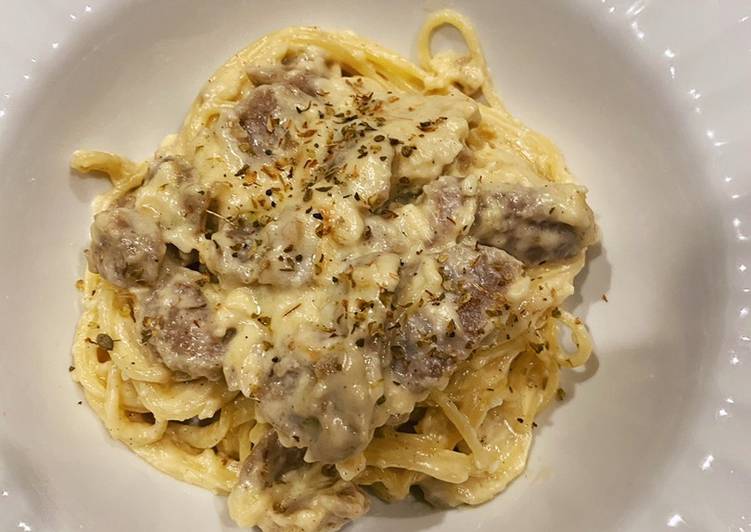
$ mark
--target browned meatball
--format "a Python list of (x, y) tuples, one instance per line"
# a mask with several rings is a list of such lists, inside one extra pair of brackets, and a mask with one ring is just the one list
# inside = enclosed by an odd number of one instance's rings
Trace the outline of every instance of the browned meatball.
[(243, 464), (239, 479), (240, 483), (248, 483), (265, 488), (281, 481), (285, 474), (305, 466), (303, 458), (306, 450), (295, 448), (285, 448), (280, 443), (276, 432), (271, 430), (256, 444), (251, 453)]
[[(467, 358), (497, 325), (495, 317), (499, 315), (505, 303), (505, 288), (521, 274), (521, 264), (503, 251), (485, 246), (472, 246), (460, 243), (437, 255), (426, 256), (421, 260), (438, 261), (444, 291), (441, 295), (425, 292), (420, 300), (396, 313), (386, 329), (391, 332), (389, 346), (393, 375), (399, 383), (417, 391), (434, 387), (445, 377), (452, 373), (457, 363)], [(406, 270), (401, 277), (405, 280), (398, 290), (409, 290), (410, 272)]]
[(462, 179), (448, 176), (443, 176), (421, 188), (422, 193), (415, 203), (426, 214), (434, 235), (430, 245), (434, 247), (454, 242), (467, 231), (472, 224), (475, 216), (476, 206), (476, 199), (465, 194), (462, 189)]
[(91, 227), (91, 245), (87, 255), (90, 271), (99, 274), (110, 282), (122, 288), (128, 288), (140, 285), (151, 285), (157, 280), (166, 249), (159, 225), (147, 214), (134, 208), (120, 207), (106, 210), (97, 214)]
[[(247, 504), (257, 504), (261, 495), (271, 498), (271, 503), (258, 522), (260, 528), (267, 531), (302, 530), (293, 524), (303, 522), (312, 530), (332, 531), (338, 530), (349, 521), (362, 515), (370, 508), (366, 495), (352, 483), (341, 479), (333, 468), (316, 463), (307, 463), (303, 460), (304, 450), (284, 448), (273, 429), (259, 441), (243, 464), (237, 486), (230, 497)], [(315, 489), (305, 489), (313, 485)]]
[(222, 361), (225, 351), (225, 338), (214, 336), (212, 332), (213, 312), (200, 287), (205, 283), (205, 277), (197, 272), (183, 267), (172, 266), (164, 273), (157, 289), (139, 300), (136, 310), (136, 317), (142, 340), (153, 348), (168, 368), (186, 375), (191, 378), (205, 377), (214, 380), (222, 377)]
[(280, 126), (285, 117), (278, 101), (278, 93), (289, 91), (286, 87), (272, 86), (262, 86), (252, 90), (250, 94), (238, 107), (239, 112), (238, 123), (247, 139), (251, 154), (255, 156), (262, 156), (268, 154), (279, 146), (287, 133), (286, 129)]
[(319, 224), (318, 220), (300, 210), (289, 209), (282, 212), (278, 218), (264, 226), (256, 226), (241, 219), (222, 224), (220, 229), (212, 237), (218, 251), (216, 258), (212, 258), (208, 266), (216, 273), (241, 284), (259, 284), (285, 287), (306, 285), (313, 279), (317, 248), (321, 238), (316, 235), (316, 229)]
[(481, 243), (503, 249), (527, 265), (535, 265), (569, 259), (577, 255), (585, 247), (595, 240), (595, 227), (592, 213), (585, 201), (583, 192), (573, 185), (552, 183), (541, 187), (531, 187), (504, 184), (480, 194), (477, 216), (471, 232)]

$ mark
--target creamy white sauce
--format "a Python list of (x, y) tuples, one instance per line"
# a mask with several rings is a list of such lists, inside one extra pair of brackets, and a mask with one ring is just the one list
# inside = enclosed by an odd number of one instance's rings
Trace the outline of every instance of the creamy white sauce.
[[(159, 223), (164, 241), (184, 254), (197, 253), (204, 276), (199, 288), (211, 311), (197, 326), (224, 340), (223, 373), (229, 388), (259, 400), (258, 414), (276, 428), (282, 445), (307, 448), (306, 459), (334, 463), (361, 453), (376, 428), (409, 412), (431, 389), (444, 386), (456, 363), (485, 342), (497, 341), (490, 333), (521, 307), (530, 284), (522, 263), (531, 257), (570, 258), (559, 250), (576, 253), (594, 239), (593, 218), (580, 190), (572, 185), (548, 185), (542, 188), (497, 183), (491, 175), (463, 174), (456, 160), (467, 151), (467, 137), (480, 120), (477, 103), (458, 91), (431, 96), (389, 92), (372, 79), (343, 76), (311, 50), (287, 67), (250, 68), (247, 75), (261, 85), (249, 89), (240, 102), (206, 118), (207, 126), (164, 144), (143, 184), (134, 191), (134, 206)], [(455, 74), (471, 80), (473, 64), (456, 66), (471, 72)], [(522, 253), (516, 258), (494, 247)], [(201, 373), (174, 363), (192, 376)], [(147, 341), (159, 351), (157, 338)], [(454, 176), (443, 175), (450, 166)]]

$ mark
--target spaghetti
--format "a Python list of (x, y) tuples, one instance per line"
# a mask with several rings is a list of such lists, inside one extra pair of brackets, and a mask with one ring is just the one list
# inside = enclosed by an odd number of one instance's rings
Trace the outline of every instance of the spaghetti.
[[(73, 343), (74, 378), (111, 435), (158, 469), (178, 479), (229, 496), (230, 515), (242, 526), (259, 526), (264, 530), (334, 530), (368, 510), (362, 485), (386, 501), (403, 500), (416, 485), (434, 505), (481, 504), (502, 491), (524, 469), (537, 414), (557, 396), (560, 369), (584, 365), (592, 349), (583, 322), (560, 308), (598, 235), (583, 189), (574, 184), (557, 147), (510, 116), (493, 89), (476, 34), (463, 16), (445, 9), (429, 17), (418, 37), (419, 66), (352, 33), (333, 33), (314, 28), (290, 28), (268, 35), (232, 57), (203, 87), (178, 134), (167, 137), (152, 160), (139, 164), (106, 152), (76, 151), (71, 165), (80, 172), (106, 172), (114, 188), (96, 201), (88, 270), (82, 284), (84, 308)], [(430, 53), (431, 34), (448, 24), (463, 35), (469, 53)], [(573, 351), (563, 347), (569, 334)]]

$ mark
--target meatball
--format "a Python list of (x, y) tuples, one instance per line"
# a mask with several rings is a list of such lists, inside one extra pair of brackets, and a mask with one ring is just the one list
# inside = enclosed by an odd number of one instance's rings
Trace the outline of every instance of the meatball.
[(281, 481), (284, 475), (305, 465), (303, 458), (305, 453), (304, 449), (282, 447), (280, 443), (276, 432), (271, 429), (256, 446), (243, 464), (239, 482), (244, 483), (249, 483), (262, 487), (269, 487)]
[(280, 443), (276, 433), (272, 430), (261, 439), (243, 464), (238, 483), (230, 495), (230, 511), (234, 519), (242, 526), (257, 524), (263, 531), (304, 530), (337, 531), (349, 521), (366, 513), (370, 505), (365, 494), (352, 483), (342, 480), (333, 468), (319, 464), (311, 464), (303, 461), (303, 450), (284, 448)]
[(192, 270), (172, 265), (163, 275), (156, 290), (144, 297), (140, 298), (136, 307), (136, 318), (142, 341), (152, 347), (168, 368), (194, 379), (204, 377), (214, 380), (220, 379), (222, 375), (222, 363), (225, 350), (226, 337), (217, 337), (212, 332), (212, 324), (213, 312), (200, 287), (205, 281), (204, 276)]
[(480, 195), (477, 216), (471, 232), (481, 243), (504, 250), (529, 266), (569, 259), (580, 253), (582, 249), (593, 242), (596, 236), (593, 214), (586, 203), (581, 189), (573, 185), (552, 183), (541, 187), (531, 187), (504, 184), (482, 191)]
[(421, 194), (415, 203), (425, 214), (434, 236), (431, 245), (436, 246), (456, 241), (459, 236), (463, 235), (474, 220), (476, 208), (476, 198), (467, 195), (463, 189), (464, 181), (458, 178), (449, 176), (443, 176), (424, 186)]
[(140, 285), (152, 285), (157, 280), (166, 249), (159, 225), (146, 213), (137, 209), (125, 207), (118, 207), (103, 211), (97, 214), (91, 227), (91, 245), (87, 255), (90, 271), (99, 274), (114, 285), (123, 288), (128, 288)]
[(259, 410), (279, 433), (285, 444), (308, 448), (309, 458), (326, 463), (334, 463), (345, 459), (362, 450), (370, 439), (373, 401), (366, 379), (362, 357), (352, 352), (347, 357), (331, 354), (314, 364), (303, 362), (297, 356), (298, 363), (293, 362), (291, 353), (276, 356), (279, 361), (269, 372), (268, 378), (257, 390), (256, 395), (259, 400)]
[(420, 267), (424, 266), (429, 270), (437, 270), (442, 280), (440, 289), (418, 291), (417, 297), (396, 314), (387, 327), (391, 334), (389, 345), (392, 373), (397, 381), (417, 392), (437, 386), (443, 378), (450, 375), (458, 362), (464, 360), (482, 343), (495, 327), (505, 301), (505, 288), (521, 275), (521, 264), (503, 251), (485, 246), (473, 246), (462, 242), (437, 255), (423, 256), (416, 270), (403, 272), (403, 282), (397, 290), (397, 298), (403, 293), (415, 293), (414, 284), (423, 283)]

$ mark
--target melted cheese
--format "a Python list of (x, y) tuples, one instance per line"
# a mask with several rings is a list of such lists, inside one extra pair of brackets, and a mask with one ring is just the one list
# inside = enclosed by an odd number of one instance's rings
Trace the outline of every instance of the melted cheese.
[[(573, 184), (556, 147), (509, 116), (492, 91), (475, 36), (459, 15), (442, 11), (428, 21), (420, 38), (422, 68), (355, 36), (300, 27), (267, 37), (230, 59), (201, 91), (179, 133), (167, 138), (149, 163), (137, 165), (106, 153), (80, 153), (74, 162), (80, 169), (108, 171), (116, 188), (97, 205), (104, 213), (93, 226), (90, 260), (99, 274), (86, 277), (86, 309), (75, 340), (76, 377), (111, 433), (165, 472), (214, 490), (231, 491), (230, 512), (240, 525), (259, 525), (265, 530), (333, 530), (367, 510), (367, 500), (353, 484), (370, 485), (386, 499), (402, 498), (417, 483), (436, 504), (480, 503), (504, 488), (522, 469), (529, 446), (533, 417), (554, 395), (560, 366), (583, 364), (591, 349), (582, 323), (557, 308), (573, 291), (573, 278), (583, 265), (586, 247), (597, 240), (596, 226), (582, 187)], [(467, 39), (470, 54), (429, 54), (430, 32), (445, 22), (456, 26)], [(572, 332), (578, 349), (568, 354), (557, 341), (564, 329)], [(103, 332), (116, 340), (104, 358), (94, 338)]]

